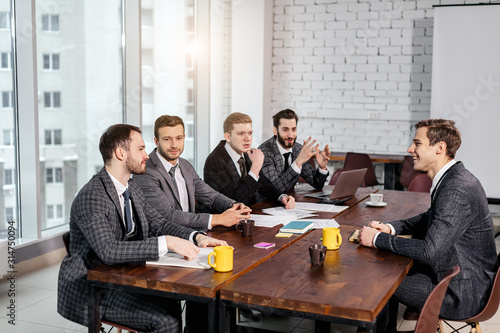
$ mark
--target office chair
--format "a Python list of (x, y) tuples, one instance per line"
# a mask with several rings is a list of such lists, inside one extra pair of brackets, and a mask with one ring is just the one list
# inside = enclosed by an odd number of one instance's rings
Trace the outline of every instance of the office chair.
[(458, 264), (447, 271), (443, 278), (436, 286), (430, 294), (427, 299), (418, 317), (414, 332), (412, 331), (400, 332), (403, 333), (407, 333), (411, 332), (418, 333), (436, 333), (436, 327), (438, 332), (444, 333), (443, 327), (439, 319), (439, 315), (442, 303), (451, 279), (459, 273), (460, 269)]
[[(108, 333), (110, 332), (113, 327), (115, 327), (117, 331), (117, 333), (122, 333), (122, 330), (125, 330), (131, 333), (137, 332), (136, 331), (132, 329), (125, 326), (108, 321), (104, 320), (101, 320), (101, 325), (100, 330), (102, 333), (106, 333), (102, 325), (103, 323), (112, 327)], [(67, 252), (69, 255), (70, 243), (70, 232), (68, 231), (62, 235), (62, 239)]]
[(359, 169), (363, 168), (367, 168), (364, 178), (364, 185), (361, 187), (381, 185), (378, 181), (376, 177), (374, 167), (369, 155), (360, 153), (348, 152), (346, 156), (343, 168), (336, 171), (330, 180), (329, 185), (335, 185), (339, 175), (342, 171)]
[(408, 191), (415, 192), (425, 192), (429, 193), (432, 186), (432, 180), (424, 173), (420, 173), (415, 175), (414, 175), (413, 179), (408, 187)]
[(419, 174), (425, 174), (424, 172), (415, 170), (413, 168), (414, 164), (412, 156), (405, 156), (402, 164), (401, 169), (399, 181), (403, 187), (408, 189), (414, 177)]

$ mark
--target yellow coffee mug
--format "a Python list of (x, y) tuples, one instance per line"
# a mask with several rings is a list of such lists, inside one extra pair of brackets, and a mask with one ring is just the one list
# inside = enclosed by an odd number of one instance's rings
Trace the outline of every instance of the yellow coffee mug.
[(338, 228), (329, 227), (327, 228), (323, 228), (323, 245), (327, 247), (328, 250), (335, 250), (339, 248), (339, 247), (342, 243), (342, 237), (340, 233), (340, 229)]
[[(214, 246), (214, 252), (211, 252), (208, 257), (208, 263), (215, 271), (222, 272), (228, 272), (233, 270), (233, 248), (230, 246)], [(214, 257), (214, 263), (211, 262), (211, 257)]]

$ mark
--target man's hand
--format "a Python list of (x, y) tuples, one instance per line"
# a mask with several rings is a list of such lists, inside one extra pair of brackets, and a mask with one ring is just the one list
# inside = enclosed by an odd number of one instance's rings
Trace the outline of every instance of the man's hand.
[(391, 230), (389, 226), (386, 224), (379, 221), (372, 221), (369, 223), (369, 227), (373, 228), (381, 232), (391, 234)]
[(303, 164), (307, 162), (312, 157), (318, 154), (319, 152), (319, 144), (315, 145), (316, 141), (316, 140), (311, 141), (311, 137), (309, 137), (304, 143), (299, 154), (295, 160), (296, 165), (300, 168), (301, 168)]
[(330, 152), (329, 147), (327, 144), (324, 149), (316, 156), (316, 160), (320, 168), (324, 170), (327, 170), (327, 165), (330, 159)]
[(364, 226), (361, 230), (358, 238), (359, 244), (365, 246), (369, 247), (373, 247), (373, 241), (374, 237), (379, 231), (376, 229), (369, 227)]
[(247, 155), (250, 160), (252, 164), (250, 171), (258, 177), (264, 161), (264, 156), (263, 152), (259, 149), (254, 148), (247, 151)]
[(240, 220), (245, 219), (249, 219), (250, 215), (251, 209), (243, 204), (239, 203), (234, 205), (221, 214), (213, 215), (212, 222), (212, 227), (219, 225), (230, 227), (236, 225)]
[(228, 246), (227, 242), (222, 240), (216, 239), (200, 233), (201, 234), (197, 234), (196, 239), (196, 241), (199, 247), (216, 246)]
[(284, 195), (281, 200), (281, 203), (286, 206), (284, 207), (287, 209), (294, 209), (295, 207), (295, 201), (294, 197), (288, 195)]
[(165, 236), (168, 250), (179, 254), (185, 257), (189, 261), (195, 259), (197, 255), (200, 250), (195, 244), (187, 240), (178, 237), (172, 236)]

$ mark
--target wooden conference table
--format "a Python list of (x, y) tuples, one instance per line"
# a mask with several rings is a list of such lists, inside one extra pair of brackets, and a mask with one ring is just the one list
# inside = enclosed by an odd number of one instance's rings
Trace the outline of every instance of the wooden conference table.
[[(252, 308), (260, 308), (263, 304), (269, 311), (281, 309), (291, 311), (296, 315), (324, 320), (342, 321), (369, 327), (380, 310), (404, 277), (411, 265), (411, 260), (382, 251), (359, 247), (347, 242), (347, 237), (372, 211), (374, 216), (383, 216), (391, 206), (416, 200), (420, 206), (421, 198), (414, 199), (411, 195), (403, 196), (384, 191), (389, 204), (386, 208), (368, 208), (362, 203), (373, 190), (360, 188), (354, 198), (347, 203), (350, 208), (340, 213), (321, 213), (319, 218), (335, 218), (341, 225), (342, 234), (345, 240), (340, 250), (328, 254), (327, 261), (322, 269), (310, 267), (307, 245), (313, 242), (318, 243), (321, 231), (317, 230), (301, 235), (294, 235), (289, 238), (275, 238), (280, 225), (273, 228), (256, 228), (252, 237), (244, 238), (233, 229), (222, 228), (210, 231), (209, 236), (224, 239), (234, 247), (234, 266), (232, 272), (222, 273), (206, 270), (138, 264), (110, 266), (102, 265), (88, 271), (88, 277), (90, 294), (89, 305), (89, 332), (98, 332), (99, 322), (98, 307), (101, 291), (109, 289), (118, 289), (161, 296), (173, 299), (184, 299), (207, 303), (209, 307), (209, 325), (207, 332), (225, 331), (226, 312), (224, 307), (231, 307), (235, 305)], [(297, 281), (305, 281), (310, 281), (302, 287), (315, 287), (316, 298), (311, 296), (306, 306), (293, 296), (304, 294)], [(361, 286), (371, 286), (370, 290), (375, 287), (386, 286), (373, 296), (369, 295), (373, 300), (367, 305), (366, 296), (357, 295), (353, 292)], [(329, 307), (324, 290), (336, 290), (341, 297), (336, 298), (337, 310), (332, 307), (330, 312), (319, 311), (322, 306)], [(266, 250), (253, 248), (253, 244), (260, 241), (276, 243), (275, 247)], [(374, 267), (378, 265), (377, 272), (379, 279), (373, 280), (374, 274), (360, 274), (368, 272), (366, 264)], [(261, 283), (252, 284), (257, 287), (248, 289), (242, 281), (247, 281), (251, 276)], [(300, 201), (313, 202), (317, 199), (303, 198), (303, 193), (296, 193), (295, 197)], [(350, 283), (340, 280), (336, 282), (336, 277), (346, 278), (350, 275), (358, 278)], [(281, 301), (290, 299), (293, 309), (283, 309)], [(223, 311), (219, 311), (219, 328), (217, 324), (217, 304), (220, 296)], [(255, 213), (271, 204), (261, 203), (253, 207)], [(279, 278), (269, 279), (270, 268), (277, 271), (273, 274), (279, 274)], [(359, 211), (347, 219), (340, 219), (343, 215), (351, 212)], [(407, 204), (405, 210), (413, 213), (412, 204)], [(312, 314), (308, 310), (312, 303), (316, 306)], [(266, 299), (275, 299), (277, 303), (267, 303)], [(270, 287), (278, 283), (281, 289)], [(240, 287), (246, 296), (240, 296)], [(337, 312), (344, 303), (345, 309)], [(317, 312), (321, 312), (321, 317), (315, 317)], [(365, 305), (372, 308), (364, 309)]]

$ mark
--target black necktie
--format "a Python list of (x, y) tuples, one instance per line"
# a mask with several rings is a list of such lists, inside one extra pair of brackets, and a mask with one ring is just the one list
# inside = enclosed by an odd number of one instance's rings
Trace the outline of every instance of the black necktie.
[(291, 154), (291, 152), (288, 152), (283, 154), (284, 158), (284, 171), (286, 172), (289, 167), (289, 157)]
[(124, 204), (125, 218), (127, 229), (127, 234), (129, 234), (132, 230), (132, 225), (130, 201), (130, 193), (128, 187), (122, 194), (122, 195), (124, 199)]
[(243, 179), (247, 176), (247, 172), (244, 158), (242, 157), (240, 157), (238, 161), (239, 167), (240, 167), (241, 175), (241, 179)]
[(179, 192), (175, 177), (176, 167), (177, 169), (177, 163), (175, 166), (171, 167), (169, 173), (171, 180), (173, 184), (174, 190), (177, 195), (178, 196), (179, 196)]

